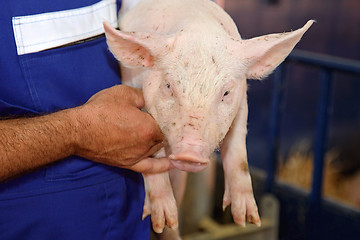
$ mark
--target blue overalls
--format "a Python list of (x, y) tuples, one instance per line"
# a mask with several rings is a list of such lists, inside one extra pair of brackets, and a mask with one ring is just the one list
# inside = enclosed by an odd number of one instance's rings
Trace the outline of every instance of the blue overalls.
[[(20, 177), (0, 183), (0, 239), (66, 240), (73, 239), (79, 240), (118, 239), (149, 239), (150, 224), (148, 218), (142, 222), (142, 213), (144, 198), (144, 186), (141, 174), (127, 170), (107, 166), (74, 156)], [(83, 104), (96, 92), (120, 83), (118, 64), (107, 48), (105, 36), (73, 45), (61, 46), (39, 51), (33, 51), (26, 48), (20, 50), (16, 43), (21, 43), (24, 31), (14, 35), (14, 17), (50, 13), (72, 9), (85, 8), (99, 2), (106, 2), (111, 0), (2, 0), (0, 14), (0, 118), (6, 116), (16, 116), (23, 117), (49, 113)], [(120, 0), (112, 0), (116, 5), (116, 12), (120, 7)]]

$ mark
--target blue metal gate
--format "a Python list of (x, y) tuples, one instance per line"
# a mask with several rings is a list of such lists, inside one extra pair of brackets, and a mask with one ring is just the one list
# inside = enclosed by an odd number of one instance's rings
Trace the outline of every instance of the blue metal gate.
[[(360, 79), (360, 62), (336, 57), (299, 50), (294, 50), (287, 59), (276, 71), (274, 77), (274, 86), (271, 107), (269, 142), (269, 155), (267, 163), (267, 168), (266, 191), (274, 193), (280, 200), (282, 209), (280, 225), (280, 238), (283, 239), (359, 239), (360, 233), (360, 212), (343, 207), (338, 205), (325, 202), (322, 197), (322, 186), (324, 163), (324, 157), (326, 150), (328, 135), (328, 128), (330, 116), (333, 80), (333, 76), (334, 72), (355, 74)], [(312, 66), (318, 68), (321, 72), (320, 89), (317, 112), (316, 133), (314, 141), (314, 165), (312, 187), (310, 195), (299, 192), (290, 187), (280, 187), (276, 184), (275, 175), (277, 168), (277, 162), (279, 151), (280, 133), (280, 117), (282, 113), (280, 106), (282, 102), (285, 88), (284, 67), (288, 64), (303, 64)]]

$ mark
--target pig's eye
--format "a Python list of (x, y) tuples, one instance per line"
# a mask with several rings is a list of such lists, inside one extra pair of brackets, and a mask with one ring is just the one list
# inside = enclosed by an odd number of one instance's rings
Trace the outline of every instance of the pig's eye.
[(238, 85), (236, 80), (228, 82), (223, 86), (218, 94), (219, 98), (221, 98), (221, 101), (226, 104), (231, 104), (234, 102), (234, 98), (236, 94), (236, 89)]
[(225, 96), (228, 96), (230, 94), (230, 90), (226, 90), (228, 91), (225, 91), (222, 98), (222, 102), (226, 101), (224, 100), (230, 100)]

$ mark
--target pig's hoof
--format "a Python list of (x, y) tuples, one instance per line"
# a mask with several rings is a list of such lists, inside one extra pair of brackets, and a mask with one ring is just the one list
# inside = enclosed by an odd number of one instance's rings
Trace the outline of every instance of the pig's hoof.
[(153, 229), (156, 233), (162, 233), (166, 225), (172, 229), (178, 229), (178, 218), (176, 202), (174, 197), (172, 193), (168, 194), (159, 196), (151, 196), (151, 194), (146, 194), (145, 202), (144, 206), (143, 217), (144, 219), (147, 215), (151, 214), (151, 218)]
[(173, 204), (169, 204), (165, 203), (166, 204), (161, 204), (164, 206), (160, 206), (160, 204), (156, 204), (152, 210), (151, 215), (152, 224), (153, 228), (156, 233), (162, 233), (165, 226), (166, 224), (169, 228), (173, 229), (177, 229), (178, 227), (178, 223), (177, 208), (175, 203), (174, 206), (170, 206)]
[(252, 192), (251, 193), (241, 194), (241, 197), (236, 200), (232, 199), (231, 204), (231, 209), (234, 221), (237, 224), (244, 227), (246, 221), (249, 223), (256, 224), (254, 225), (260, 226), (261, 225), (261, 221), (258, 213), (258, 209), (253, 195)]

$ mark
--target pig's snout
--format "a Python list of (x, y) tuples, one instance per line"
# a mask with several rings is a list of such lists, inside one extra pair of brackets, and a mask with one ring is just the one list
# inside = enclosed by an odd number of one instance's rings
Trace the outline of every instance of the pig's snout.
[(175, 148), (175, 149), (174, 153), (169, 156), (172, 162), (173, 166), (180, 170), (190, 172), (198, 172), (204, 170), (207, 166), (209, 162), (209, 158), (207, 152), (205, 151), (203, 146), (201, 146), (193, 144), (180, 144), (182, 145)]

